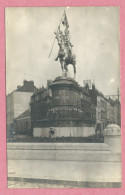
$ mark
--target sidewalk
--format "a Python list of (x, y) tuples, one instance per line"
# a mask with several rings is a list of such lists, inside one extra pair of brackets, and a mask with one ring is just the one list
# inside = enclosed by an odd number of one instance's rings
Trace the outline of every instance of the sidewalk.
[[(120, 187), (121, 185), (121, 178), (119, 178), (120, 173), (119, 172), (119, 166), (121, 165), (120, 162), (95, 162), (93, 166), (93, 162), (89, 162), (59, 161), (36, 160), (8, 160), (8, 181), (25, 182), (35, 183), (40, 184), (45, 184), (42, 186), (46, 187), (45, 186), (49, 185), (53, 188), (53, 185), (60, 187), (60, 186), (65, 187)], [(114, 172), (115, 169), (115, 174)]]

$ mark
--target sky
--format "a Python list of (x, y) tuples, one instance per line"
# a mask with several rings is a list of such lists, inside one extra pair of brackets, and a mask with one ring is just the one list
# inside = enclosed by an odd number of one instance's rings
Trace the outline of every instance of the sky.
[[(5, 10), (6, 43), (6, 90), (7, 94), (10, 93), (17, 88), (17, 85), (23, 85), (23, 80), (33, 80), (36, 87), (46, 86), (48, 79), (54, 80), (57, 76), (61, 76), (62, 73), (59, 61), (55, 61), (58, 51), (58, 45), (56, 39), (50, 58), (49, 56), (55, 36), (54, 33), (57, 29), (65, 8), (68, 20), (71, 40), (73, 46), (73, 50), (76, 56), (76, 81), (83, 87), (83, 80), (93, 80), (97, 89), (105, 95), (112, 95), (117, 94), (117, 88), (120, 87), (120, 67), (119, 34), (119, 7), (66, 7), (68, 8), (60, 7), (7, 7)], [(69, 64), (69, 75), (73, 78), (73, 67)]]

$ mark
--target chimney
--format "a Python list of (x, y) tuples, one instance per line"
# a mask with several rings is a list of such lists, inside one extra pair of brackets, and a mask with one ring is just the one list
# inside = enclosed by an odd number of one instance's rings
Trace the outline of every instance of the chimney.
[(92, 87), (93, 92), (95, 89), (95, 84), (93, 82)]
[(31, 81), (24, 80), (23, 82), (24, 86), (28, 86), (26, 85), (30, 86), (34, 86), (34, 81), (31, 80)]
[(86, 83), (85, 88), (87, 90), (89, 90), (89, 86), (88, 83)]
[(18, 89), (22, 86), (18, 85), (17, 88)]

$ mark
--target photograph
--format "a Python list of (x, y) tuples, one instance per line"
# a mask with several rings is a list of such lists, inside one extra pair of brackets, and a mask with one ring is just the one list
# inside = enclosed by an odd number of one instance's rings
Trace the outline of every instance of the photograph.
[(6, 94), (6, 127), (7, 161), (7, 187), (10, 188), (122, 188), (121, 163), (121, 98), (120, 65), (120, 10), (119, 6), (99, 6), (77, 7), (12, 7), (5, 7), (5, 28)]

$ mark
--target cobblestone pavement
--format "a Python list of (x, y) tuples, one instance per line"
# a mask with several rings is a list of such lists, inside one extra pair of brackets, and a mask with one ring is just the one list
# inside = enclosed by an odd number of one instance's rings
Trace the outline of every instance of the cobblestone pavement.
[(65, 184), (65, 186), (63, 185), (49, 184), (42, 183), (28, 182), (14, 181), (8, 181), (8, 188), (72, 188), (70, 186), (66, 186)]

